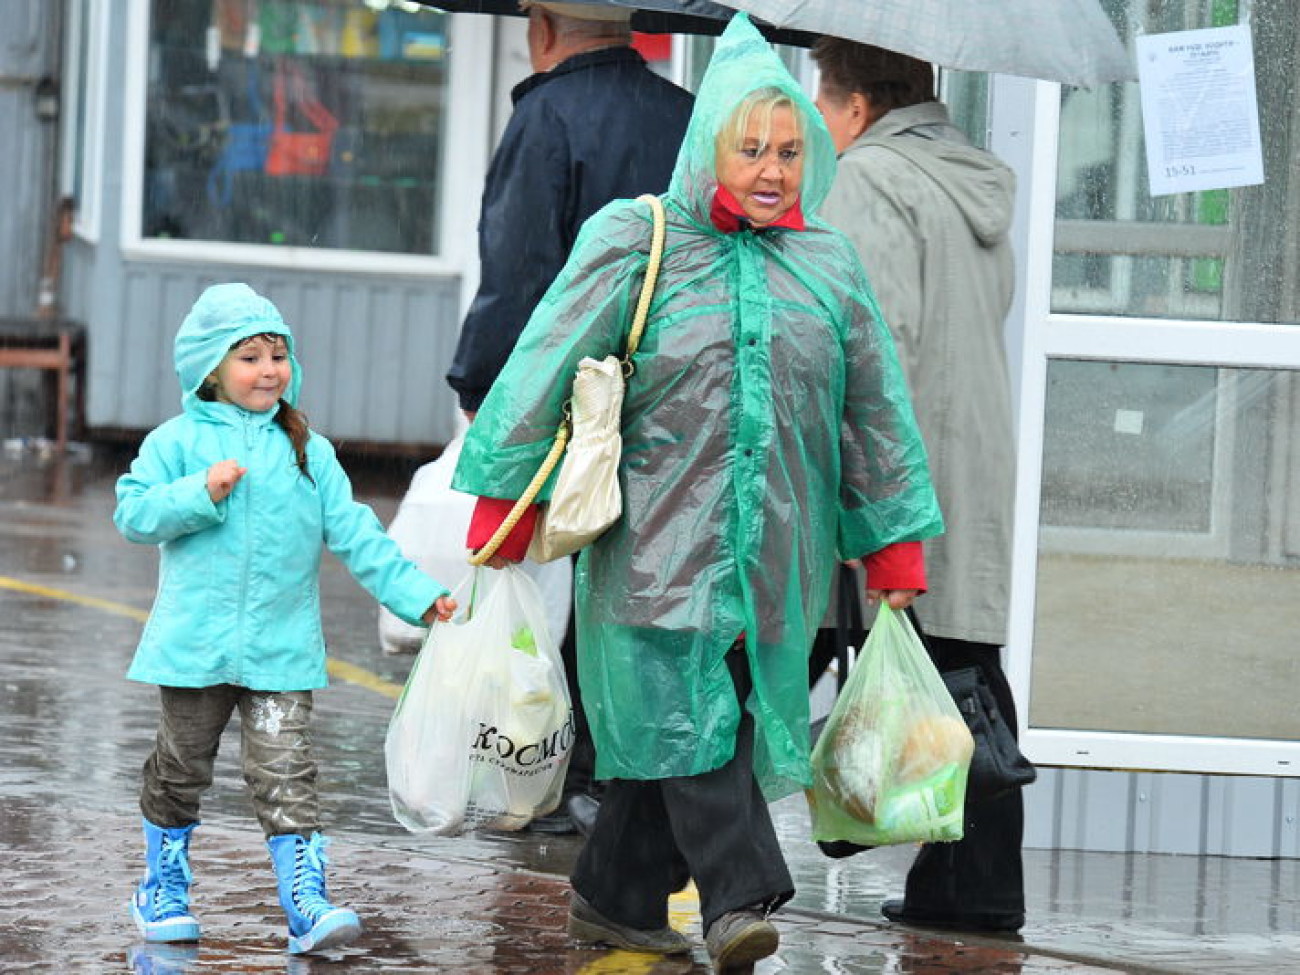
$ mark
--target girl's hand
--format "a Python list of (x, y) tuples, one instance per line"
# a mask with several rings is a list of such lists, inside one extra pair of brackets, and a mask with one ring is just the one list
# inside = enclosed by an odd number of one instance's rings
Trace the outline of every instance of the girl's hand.
[(891, 608), (897, 611), (901, 611), (909, 607), (919, 594), (919, 590), (913, 589), (885, 590), (868, 588), (866, 592), (869, 603), (874, 604), (883, 599)]
[(432, 606), (423, 614), (422, 619), (425, 623), (431, 625), (435, 622), (445, 622), (450, 620), (458, 606), (457, 601), (447, 594), (438, 598)]
[(247, 472), (247, 468), (241, 466), (234, 460), (228, 459), (212, 464), (207, 473), (207, 487), (210, 498), (215, 503), (219, 502), (229, 496), (238, 482)]

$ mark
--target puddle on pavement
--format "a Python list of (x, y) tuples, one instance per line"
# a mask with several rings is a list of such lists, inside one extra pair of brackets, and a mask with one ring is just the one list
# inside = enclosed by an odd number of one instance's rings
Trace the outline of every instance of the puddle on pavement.
[[(7, 749), (0, 771), (0, 868), (7, 891), (17, 882), (22, 893), (0, 910), (0, 957), (5, 971), (131, 971), (126, 953), (134, 933), (123, 908), (138, 864), (138, 821), (133, 819), (140, 767), (155, 734), (156, 690), (123, 679), (141, 624), (133, 617), (52, 597), (4, 591), (6, 623), (0, 630), (0, 719)], [(1027, 942), (1098, 955), (1098, 944), (1132, 946), (1138, 958), (1185, 954), (1190, 936), (1213, 957), (1267, 963), (1281, 950), (1300, 952), (1300, 861), (1133, 856), (1026, 850)], [(282, 972), (291, 975), (346, 971), (577, 974), (630, 971), (609, 953), (572, 949), (554, 921), (542, 940), (506, 900), (442, 914), (416, 903), (397, 909), (372, 888), (363, 864), (351, 864), (347, 888), (375, 898), (356, 905), (368, 922), (376, 914), (376, 936), (334, 958), (287, 958), (271, 886), (238, 763), (237, 723), (223, 739), (214, 786), (205, 801), (205, 821), (246, 832), (255, 854), (227, 884), (246, 901), (250, 882), (262, 898), (252, 919), (214, 917), (216, 940), (205, 940), (195, 955), (153, 950), (140, 954), (140, 972)], [(157, 553), (122, 541), (112, 526), (113, 481), (131, 458), (111, 452), (65, 463), (0, 454), (0, 575), (146, 610), (155, 588)], [(316, 726), (325, 822), (341, 837), (398, 855), (440, 859), (444, 870), (512, 868), (551, 878), (566, 876), (581, 843), (576, 836), (482, 833), (453, 839), (409, 834), (393, 821), (387, 797), (381, 742), (395, 701), (373, 690), (337, 681), (318, 697)], [(822, 857), (811, 842), (801, 796), (775, 805), (773, 814), (799, 890), (792, 909), (876, 920), (880, 899), (897, 894), (914, 850), (901, 846), (835, 862)], [(859, 924), (847, 953), (842, 929), (814, 930), (756, 969), (756, 975), (779, 972), (839, 975), (958, 972), (973, 956), (937, 957), (933, 941)], [(331, 652), (400, 686), (414, 658), (384, 656), (378, 647), (376, 607), (339, 565), (327, 561), (321, 577)], [(107, 872), (79, 870), (71, 888), (49, 878), (68, 850), (93, 850), (109, 863)], [(407, 478), (380, 473), (365, 479), (365, 499), (391, 514)], [(108, 815), (114, 826), (70, 831), (49, 809)], [(1023, 966), (964, 970), (1034, 973), (1065, 970), (1040, 959)], [(700, 948), (694, 958), (651, 972), (707, 971)], [(38, 851), (28, 874), (13, 866), (14, 852)], [(73, 919), (71, 932), (49, 921), (51, 911)], [(240, 902), (223, 910), (249, 910)]]

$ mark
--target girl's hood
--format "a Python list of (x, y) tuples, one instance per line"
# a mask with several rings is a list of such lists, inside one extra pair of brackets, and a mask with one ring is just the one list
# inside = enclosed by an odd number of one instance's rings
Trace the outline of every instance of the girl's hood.
[(211, 285), (199, 297), (184, 320), (176, 336), (174, 350), (175, 367), (182, 391), (182, 406), (188, 410), (199, 402), (196, 393), (205, 378), (214, 370), (234, 344), (254, 335), (269, 333), (284, 336), (292, 369), (290, 382), (282, 398), (296, 407), (301, 383), (301, 370), (295, 355), (292, 334), (273, 303), (242, 282)]
[(753, 91), (770, 86), (782, 90), (799, 108), (805, 123), (805, 153), (800, 205), (806, 219), (814, 219), (833, 182), (836, 162), (834, 145), (820, 114), (772, 48), (744, 13), (735, 14), (719, 41), (697, 92), (693, 113), (673, 173), (669, 194), (702, 226), (708, 226), (710, 209), (717, 185), (715, 150), (716, 136), (738, 105)]

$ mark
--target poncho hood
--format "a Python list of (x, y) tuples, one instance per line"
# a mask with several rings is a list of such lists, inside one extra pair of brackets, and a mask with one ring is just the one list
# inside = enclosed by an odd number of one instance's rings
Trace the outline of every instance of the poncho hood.
[(786, 93), (802, 115), (805, 146), (800, 205), (806, 220), (814, 219), (832, 184), (835, 171), (835, 146), (817, 109), (746, 14), (737, 13), (722, 34), (697, 92), (694, 110), (675, 167), (668, 194), (702, 229), (710, 225), (710, 210), (717, 185), (715, 139), (735, 109), (751, 92), (771, 87)]
[(295, 355), (292, 334), (274, 304), (244, 283), (226, 283), (210, 286), (200, 295), (185, 318), (176, 336), (174, 347), (175, 368), (182, 390), (182, 406), (187, 411), (196, 408), (201, 401), (196, 394), (204, 379), (216, 368), (233, 345), (251, 336), (267, 333), (283, 336), (290, 356), (292, 377), (283, 397), (290, 405), (296, 405), (301, 384), (301, 370)]

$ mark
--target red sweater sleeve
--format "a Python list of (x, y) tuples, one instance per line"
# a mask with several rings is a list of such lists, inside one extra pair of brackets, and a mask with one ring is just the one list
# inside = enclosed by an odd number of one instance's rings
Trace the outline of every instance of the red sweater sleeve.
[[(514, 500), (479, 497), (473, 513), (467, 536), (467, 546), (472, 550), (477, 550), (487, 543), (505, 520), (514, 506)], [(539, 511), (536, 504), (529, 506), (496, 553), (510, 561), (520, 561), (525, 558), (535, 527)]]
[(868, 589), (883, 590), (912, 589), (925, 592), (926, 586), (924, 556), (921, 542), (899, 542), (864, 557), (863, 561), (866, 572), (866, 585)]

